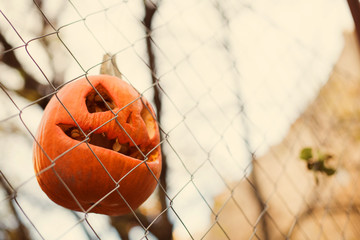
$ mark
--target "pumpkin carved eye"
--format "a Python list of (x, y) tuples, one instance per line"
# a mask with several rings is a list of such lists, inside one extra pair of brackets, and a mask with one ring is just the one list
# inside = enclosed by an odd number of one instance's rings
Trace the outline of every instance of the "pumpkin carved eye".
[(105, 88), (100, 84), (95, 87), (99, 94), (94, 90), (94, 89), (90, 91), (86, 97), (86, 106), (89, 112), (89, 113), (102, 112), (108, 111), (117, 107), (116, 105)]

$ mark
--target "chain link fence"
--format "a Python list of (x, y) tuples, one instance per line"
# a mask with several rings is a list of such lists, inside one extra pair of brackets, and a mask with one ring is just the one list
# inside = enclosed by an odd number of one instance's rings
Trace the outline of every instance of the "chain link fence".
[[(357, 239), (360, 235), (359, 195), (357, 185), (359, 174), (359, 111), (360, 91), (359, 50), (355, 35), (343, 32), (352, 28), (352, 20), (346, 2), (335, 0), (299, 1), (190, 1), (130, 1), (108, 0), (76, 1), (4, 1), (0, 9), (0, 198), (0, 239), (256, 239)], [(87, 180), (94, 193), (103, 191), (107, 186), (95, 183), (105, 172), (112, 179), (105, 161), (93, 150), (94, 144), (106, 149), (105, 143), (95, 143), (98, 133), (109, 127), (113, 121), (141, 102), (152, 116), (148, 118), (141, 115), (148, 130), (156, 124), (160, 130), (159, 142), (145, 150), (136, 136), (142, 132), (138, 129), (132, 132), (120, 124), (133, 150), (127, 144), (125, 152), (138, 156), (139, 163), (120, 179), (113, 179), (114, 185), (105, 196), (94, 200), (90, 207), (80, 204), (81, 200), (75, 196), (59, 174), (59, 180), (67, 190), (61, 193), (82, 208), (75, 212), (52, 202), (40, 188), (37, 179), (54, 170), (82, 147), (89, 149), (105, 171)], [(101, 112), (111, 110), (111, 118), (90, 131), (76, 122), (83, 109), (73, 109), (77, 102), (76, 91), (71, 102), (62, 101), (61, 89), (99, 74), (103, 65), (113, 60), (117, 62), (123, 80), (134, 88), (139, 95), (116, 112), (107, 91), (91, 86), (93, 91), (102, 96)], [(35, 136), (45, 110), (51, 98), (62, 105), (48, 119), (54, 118), (65, 110), (78, 127), (76, 134), (66, 126), (61, 129), (70, 137), (85, 133), (78, 144), (64, 151), (60, 140), (50, 147), (59, 157), (49, 157), (49, 167), (34, 172), (33, 146), (48, 154)], [(124, 189), (131, 189), (141, 195), (145, 188), (129, 177), (144, 165), (150, 181), (155, 181), (157, 187), (151, 196), (138, 208), (130, 204), (138, 198), (122, 195)], [(91, 213), (113, 193), (121, 197), (129, 213), (113, 216)], [(162, 171), (159, 177), (150, 166), (153, 151), (162, 148)], [(86, 163), (80, 161), (65, 171), (74, 172), (89, 168)], [(114, 150), (124, 147), (107, 140)], [(80, 177), (73, 174), (73, 182), (78, 183)], [(90, 125), (94, 120), (89, 118), (84, 121)], [(146, 120), (156, 116), (156, 123)], [(126, 121), (133, 119), (130, 112)], [(146, 98), (154, 109), (147, 105)]]

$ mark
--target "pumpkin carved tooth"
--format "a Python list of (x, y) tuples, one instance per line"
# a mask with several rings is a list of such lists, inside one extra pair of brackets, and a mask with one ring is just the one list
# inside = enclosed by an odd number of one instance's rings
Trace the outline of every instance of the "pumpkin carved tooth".
[(79, 130), (75, 128), (76, 129), (71, 130), (71, 137), (75, 139), (79, 138), (81, 135)]
[(121, 150), (121, 147), (122, 149), (120, 142), (119, 144), (117, 137), (115, 141), (115, 142), (112, 147), (113, 150), (117, 152)]

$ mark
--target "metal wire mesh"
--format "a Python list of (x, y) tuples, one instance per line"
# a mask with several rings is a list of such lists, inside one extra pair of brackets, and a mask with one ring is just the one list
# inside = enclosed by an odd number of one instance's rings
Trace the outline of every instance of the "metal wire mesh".
[[(152, 1), (56, 1), (52, 2), (38, 0), (20, 4), (16, 1), (3, 2), (0, 11), (1, 74), (0, 79), (0, 166), (1, 170), (0, 239), (291, 239), (355, 239), (360, 236), (359, 221), (359, 195), (357, 190), (359, 149), (358, 126), (359, 57), (354, 35), (346, 34), (344, 43), (342, 33), (346, 26), (351, 26), (345, 4), (340, 1), (271, 1)], [(61, 88), (98, 74), (105, 54), (109, 54), (117, 61), (123, 80), (135, 88), (140, 95), (115, 112), (101, 96), (112, 117), (87, 133), (75, 119), (74, 114), (58, 95)], [(62, 177), (53, 169), (70, 153), (77, 150), (80, 145), (86, 145), (111, 180), (113, 188), (94, 202), (92, 207), (84, 208)], [(52, 158), (42, 149), (51, 164), (36, 175), (33, 165), (33, 145), (43, 148), (35, 137), (43, 112), (50, 99), (55, 97), (85, 137), (75, 145)], [(113, 121), (117, 123), (142, 157), (138, 164), (120, 179), (115, 179), (93, 149), (90, 138)], [(117, 119), (129, 107), (146, 98), (154, 106), (161, 135), (160, 143), (148, 152), (144, 152), (133, 137)], [(157, 183), (157, 188), (147, 201), (137, 209), (133, 209), (125, 196), (121, 194), (122, 184), (139, 167), (145, 165)], [(66, 209), (54, 203), (41, 190), (35, 178), (49, 171), (54, 171), (58, 179), (81, 210), (77, 212)], [(130, 213), (122, 216), (108, 216), (90, 212), (112, 194), (118, 194), (127, 205)], [(158, 178), (148, 165), (148, 157), (160, 145), (163, 155), (162, 175)], [(304, 149), (312, 155), (300, 155)], [(96, 93), (101, 92), (91, 85)]]

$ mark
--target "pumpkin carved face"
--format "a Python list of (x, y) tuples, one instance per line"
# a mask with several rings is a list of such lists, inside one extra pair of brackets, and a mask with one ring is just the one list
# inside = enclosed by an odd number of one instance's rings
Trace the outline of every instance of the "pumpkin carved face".
[(34, 166), (39, 185), (49, 198), (59, 205), (73, 210), (100, 213), (110, 215), (122, 215), (131, 211), (129, 206), (134, 210), (147, 199), (155, 189), (161, 170), (161, 152), (159, 144), (160, 138), (157, 122), (154, 118), (155, 114), (147, 100), (130, 86), (119, 78), (106, 75), (99, 75), (80, 79), (66, 85), (51, 99), (44, 112), (36, 137), (37, 141), (34, 145)]

